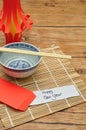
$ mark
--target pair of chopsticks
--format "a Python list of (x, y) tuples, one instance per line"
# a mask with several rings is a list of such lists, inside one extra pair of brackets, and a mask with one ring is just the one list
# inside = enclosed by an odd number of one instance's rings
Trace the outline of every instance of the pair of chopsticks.
[(71, 59), (71, 56), (70, 55), (66, 55), (62, 54), (64, 55), (53, 53), (40, 52), (36, 52), (27, 50), (23, 50), (11, 48), (8, 48), (0, 47), (0, 52), (14, 53), (19, 54), (24, 54), (38, 56), (51, 57), (63, 58), (70, 59)]

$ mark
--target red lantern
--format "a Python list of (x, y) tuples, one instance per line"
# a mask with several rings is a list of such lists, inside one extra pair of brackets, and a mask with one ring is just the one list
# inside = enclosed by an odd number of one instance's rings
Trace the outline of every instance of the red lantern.
[(3, 7), (1, 11), (0, 12), (0, 31), (1, 29), (4, 33), (6, 38), (6, 43), (14, 42), (19, 41), (21, 41), (22, 33), (26, 26), (28, 29), (31, 29), (33, 22), (34, 21), (30, 20), (30, 15), (25, 15), (24, 12), (21, 7), (20, 0), (3, 0)]

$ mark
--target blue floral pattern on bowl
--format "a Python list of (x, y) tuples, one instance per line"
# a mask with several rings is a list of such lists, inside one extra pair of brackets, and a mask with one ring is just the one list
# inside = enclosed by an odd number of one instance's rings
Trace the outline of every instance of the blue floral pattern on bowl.
[(8, 65), (8, 67), (9, 67), (16, 70), (22, 70), (28, 68), (30, 68), (32, 66), (29, 64), (30, 63), (24, 60), (15, 60), (11, 61)]

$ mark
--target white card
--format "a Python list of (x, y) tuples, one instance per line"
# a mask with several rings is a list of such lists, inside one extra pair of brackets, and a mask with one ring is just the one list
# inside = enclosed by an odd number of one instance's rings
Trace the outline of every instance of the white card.
[(29, 105), (37, 105), (50, 102), (63, 99), (76, 96), (79, 96), (79, 94), (75, 86), (73, 85), (68, 85), (70, 86), (56, 87), (51, 89), (47, 89), (39, 91), (34, 91), (34, 93), (36, 96), (35, 100), (33, 100), (33, 102)]

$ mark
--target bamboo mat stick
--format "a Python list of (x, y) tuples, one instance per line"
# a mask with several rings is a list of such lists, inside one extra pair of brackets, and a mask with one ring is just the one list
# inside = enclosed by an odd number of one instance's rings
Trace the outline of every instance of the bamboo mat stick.
[(64, 55), (53, 53), (40, 52), (36, 52), (27, 50), (16, 49), (12, 48), (8, 48), (0, 47), (0, 52), (14, 53), (19, 54), (24, 54), (38, 56), (51, 57), (63, 58), (70, 59), (72, 57), (69, 55)]

